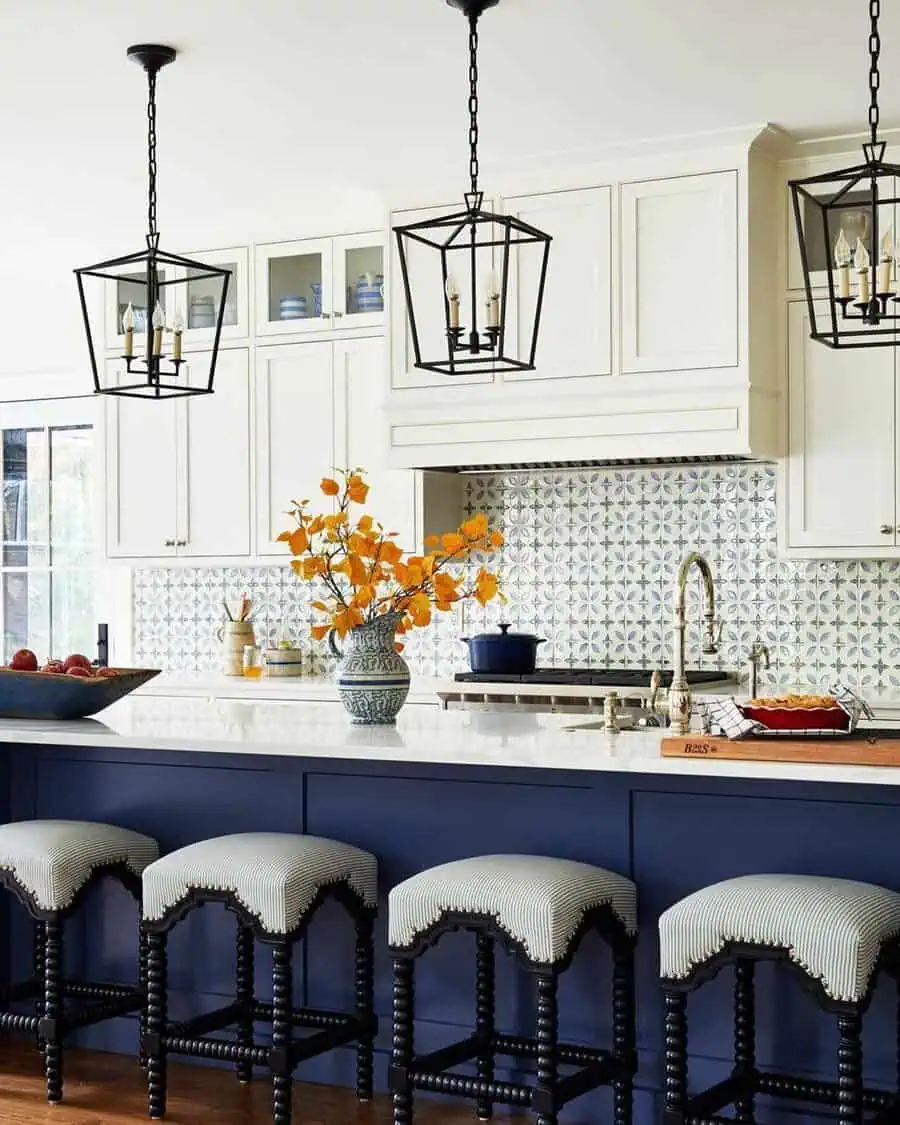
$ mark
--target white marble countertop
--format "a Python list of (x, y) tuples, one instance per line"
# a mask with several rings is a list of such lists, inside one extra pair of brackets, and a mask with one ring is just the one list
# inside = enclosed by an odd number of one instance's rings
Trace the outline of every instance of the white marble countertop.
[[(262, 677), (257, 680), (214, 672), (164, 672), (143, 686), (135, 693), (144, 696), (158, 696), (196, 698), (211, 700), (286, 701), (340, 702), (333, 676)], [(422, 704), (439, 705), (438, 688), (446, 682), (425, 677), (413, 676), (407, 704)]]
[(329, 703), (216, 701), (132, 696), (113, 705), (96, 718), (65, 722), (0, 719), (0, 742), (29, 745), (82, 746), (119, 750), (203, 752), (436, 765), (543, 769), (785, 781), (900, 785), (900, 768), (661, 758), (659, 731), (608, 735), (598, 730), (567, 730), (588, 718), (526, 712), (445, 712), (433, 707), (406, 707), (394, 727), (353, 727), (341, 709)]

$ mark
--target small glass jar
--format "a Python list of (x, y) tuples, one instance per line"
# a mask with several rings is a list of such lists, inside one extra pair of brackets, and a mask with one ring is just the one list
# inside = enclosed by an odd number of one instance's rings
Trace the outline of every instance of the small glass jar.
[(256, 645), (244, 645), (242, 652), (242, 667), (244, 677), (253, 679), (257, 679), (261, 678), (263, 672), (262, 657), (260, 648)]

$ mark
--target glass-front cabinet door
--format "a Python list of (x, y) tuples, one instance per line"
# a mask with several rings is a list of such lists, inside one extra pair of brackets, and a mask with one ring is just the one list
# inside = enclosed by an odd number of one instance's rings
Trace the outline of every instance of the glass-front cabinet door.
[(338, 237), (333, 240), (334, 284), (334, 315), (336, 328), (380, 327), (384, 322), (385, 295), (384, 278), (384, 239), (381, 233), (362, 234)]
[(322, 238), (256, 246), (255, 277), (256, 299), (256, 331), (258, 335), (281, 336), (331, 329), (334, 324), (332, 238)]
[[(209, 348), (213, 340), (222, 282), (219, 278), (204, 277), (202, 271), (189, 268), (185, 270), (186, 284), (176, 287), (184, 326), (184, 348)], [(219, 268), (227, 268), (230, 272), (226, 294), (221, 339), (246, 339), (249, 335), (248, 300), (248, 253), (245, 247), (232, 249), (189, 253), (188, 257)]]

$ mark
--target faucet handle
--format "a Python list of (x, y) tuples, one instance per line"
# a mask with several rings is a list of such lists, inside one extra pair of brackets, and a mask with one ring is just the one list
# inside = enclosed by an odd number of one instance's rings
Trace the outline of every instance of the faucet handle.
[(718, 651), (718, 646), (721, 641), (725, 621), (721, 619), (709, 621), (704, 631), (704, 636), (702, 648), (702, 652), (707, 655), (715, 655)]

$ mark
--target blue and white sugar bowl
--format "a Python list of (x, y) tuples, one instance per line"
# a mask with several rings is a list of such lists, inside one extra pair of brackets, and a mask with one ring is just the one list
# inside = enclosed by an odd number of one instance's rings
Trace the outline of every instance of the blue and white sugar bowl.
[(367, 273), (360, 276), (356, 284), (356, 308), (359, 313), (384, 311), (384, 280), (382, 274)]
[(289, 295), (282, 297), (279, 301), (279, 316), (281, 320), (285, 320), (305, 318), (306, 314), (307, 302), (305, 296), (295, 295)]

